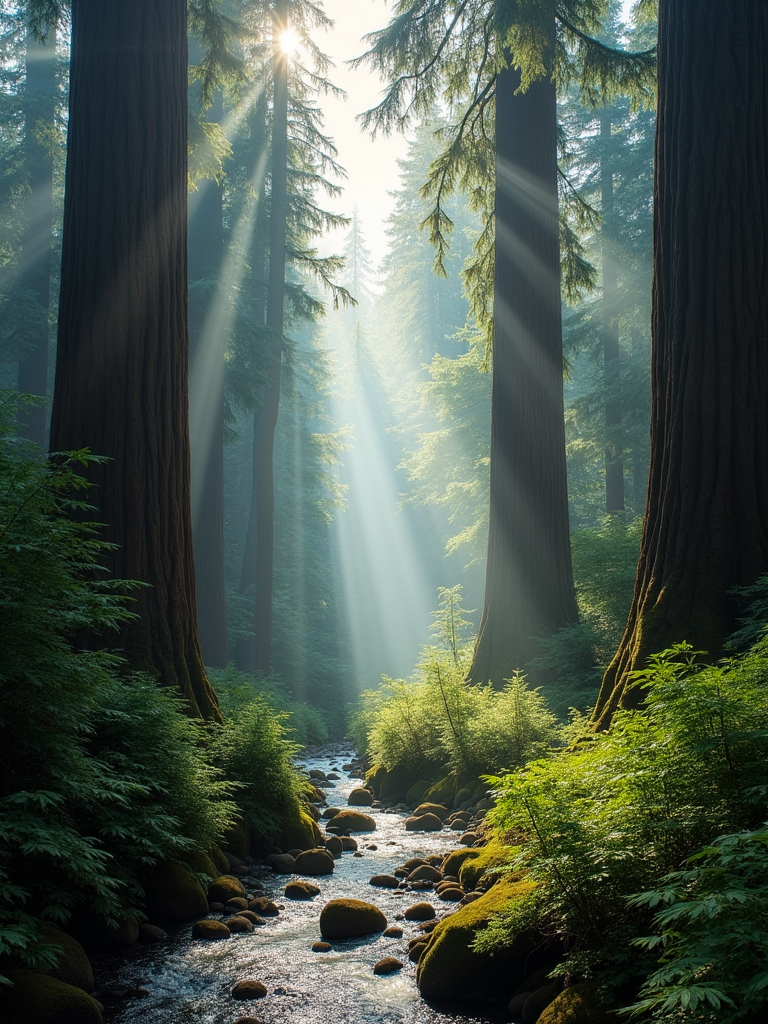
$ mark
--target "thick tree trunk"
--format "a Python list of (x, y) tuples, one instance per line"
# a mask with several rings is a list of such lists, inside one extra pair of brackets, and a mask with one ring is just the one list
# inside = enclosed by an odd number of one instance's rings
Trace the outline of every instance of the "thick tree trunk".
[(729, 589), (751, 583), (768, 569), (768, 133), (768, 4), (739, 1), (724, 5), (718, 0), (662, 0), (660, 5), (658, 134), (656, 163), (651, 445), (650, 476), (638, 574), (627, 627), (616, 657), (606, 673), (593, 720), (605, 727), (618, 707), (638, 704), (642, 695), (631, 683), (630, 673), (645, 666), (649, 655), (684, 639), (716, 659), (734, 622)]
[(561, 308), (558, 219), (556, 113), (555, 85), (539, 80), (522, 95), (515, 95), (520, 74), (506, 69), (498, 75), (496, 103), (496, 256), (491, 443), (490, 521), (485, 599), (470, 680), (500, 683), (541, 653), (538, 639), (578, 620), (572, 577), (569, 531), (563, 409)]
[[(222, 336), (225, 321), (222, 283), (223, 231), (222, 188), (216, 181), (205, 180), (190, 201), (189, 244), (191, 389), (190, 394), (190, 428), (192, 455), (192, 501), (198, 629), (205, 664), (223, 669), (227, 663), (227, 630), (224, 561), (224, 370), (225, 342)], [(209, 112), (209, 119), (220, 123), (223, 119), (223, 99), (219, 92)]]
[(604, 413), (608, 442), (605, 455), (606, 477), (606, 511), (610, 514), (624, 512), (624, 469), (619, 435), (622, 422), (622, 410), (619, 392), (620, 386), (620, 357), (618, 307), (618, 279), (614, 245), (615, 233), (613, 176), (610, 162), (611, 114), (608, 109), (601, 112), (601, 141), (603, 146), (601, 163), (602, 261), (603, 347), (605, 384), (608, 395)]
[[(18, 285), (31, 293), (40, 309), (27, 328), (28, 349), (20, 356), (18, 370), (18, 390), (25, 394), (43, 396), (47, 395), (49, 338), (48, 322), (50, 298), (51, 251), (53, 223), (53, 155), (45, 134), (53, 129), (56, 105), (55, 33), (52, 29), (45, 42), (38, 41), (29, 30), (26, 41), (25, 126), (25, 166), (29, 191), (25, 204), (25, 227), (21, 250), (22, 269)], [(45, 449), (47, 412), (44, 403), (24, 409), (20, 416), (20, 429), (22, 434)]]
[(88, 448), (112, 461), (88, 470), (95, 486), (91, 497), (106, 525), (105, 536), (117, 546), (105, 563), (111, 576), (148, 583), (136, 595), (137, 620), (125, 627), (120, 642), (132, 668), (149, 671), (184, 695), (190, 714), (217, 717), (217, 704), (204, 672), (197, 634), (189, 475), (186, 211), (187, 178), (187, 48), (185, 0), (73, 0), (69, 123), (57, 366), (51, 432), (52, 450)]

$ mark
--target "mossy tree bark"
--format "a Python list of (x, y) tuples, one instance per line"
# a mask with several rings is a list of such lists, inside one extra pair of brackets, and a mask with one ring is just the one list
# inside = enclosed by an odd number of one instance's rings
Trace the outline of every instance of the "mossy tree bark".
[(57, 362), (50, 446), (55, 451), (87, 448), (112, 460), (88, 471), (94, 485), (92, 499), (106, 525), (105, 536), (117, 546), (105, 566), (111, 575), (148, 584), (137, 593), (138, 619), (125, 628), (120, 643), (132, 668), (148, 671), (184, 696), (190, 714), (216, 718), (219, 709), (203, 668), (196, 626), (189, 469), (186, 209), (187, 187), (187, 44), (185, 0), (73, 0), (69, 121)]
[(631, 672), (645, 666), (649, 655), (684, 639), (716, 659), (735, 621), (730, 589), (752, 583), (768, 567), (768, 132), (768, 4), (711, 0), (661, 0), (659, 30), (659, 85), (655, 209), (651, 445), (650, 477), (637, 579), (627, 627), (616, 656), (605, 675), (594, 715), (595, 726), (606, 727), (617, 708), (637, 705), (643, 694), (632, 686)]
[(555, 86), (542, 79), (517, 96), (520, 74), (508, 68), (498, 74), (496, 88), (496, 263), (495, 267), (489, 542), (484, 605), (470, 677), (471, 681), (500, 683), (541, 653), (539, 639), (579, 620), (573, 585), (569, 532), (563, 402), (561, 301), (557, 171), (557, 134)]

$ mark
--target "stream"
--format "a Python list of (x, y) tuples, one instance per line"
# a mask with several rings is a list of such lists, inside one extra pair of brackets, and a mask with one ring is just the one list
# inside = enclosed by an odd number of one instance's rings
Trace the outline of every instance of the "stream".
[[(397, 921), (405, 930), (400, 940), (379, 935), (333, 943), (332, 952), (314, 953), (311, 944), (320, 939), (319, 914), (327, 900), (344, 897), (367, 900), (380, 908), (392, 925), (411, 902), (430, 901), (441, 916), (455, 908), (440, 901), (432, 891), (409, 893), (372, 887), (368, 881), (374, 874), (390, 874), (408, 858), (445, 852), (456, 846), (456, 832), (414, 833), (404, 830), (405, 813), (360, 807), (376, 819), (376, 832), (355, 835), (362, 858), (345, 852), (330, 875), (307, 879), (320, 887), (321, 893), (308, 903), (284, 899), (283, 892), (288, 882), (303, 876), (275, 874), (264, 864), (250, 873), (260, 879), (268, 895), (283, 908), (278, 917), (269, 918), (266, 925), (221, 942), (194, 941), (191, 937), (191, 925), (175, 932), (160, 944), (133, 947), (119, 957), (99, 957), (95, 965), (100, 988), (121, 986), (143, 990), (141, 997), (130, 999), (107, 1015), (108, 1024), (232, 1024), (240, 1017), (254, 1018), (265, 1024), (490, 1024), (510, 1020), (500, 1004), (498, 1014), (488, 1005), (469, 1004), (455, 1012), (423, 1002), (415, 983), (416, 966), (407, 959), (406, 944), (417, 932), (416, 922)], [(352, 751), (337, 746), (300, 760), (300, 767), (339, 775), (334, 789), (324, 787), (329, 805), (345, 807), (350, 790), (359, 783), (340, 768), (354, 757)], [(259, 1001), (237, 1002), (229, 995), (234, 982), (254, 978), (267, 986), (268, 995)], [(394, 956), (405, 964), (401, 971), (387, 976), (374, 976), (373, 965), (383, 957)]]

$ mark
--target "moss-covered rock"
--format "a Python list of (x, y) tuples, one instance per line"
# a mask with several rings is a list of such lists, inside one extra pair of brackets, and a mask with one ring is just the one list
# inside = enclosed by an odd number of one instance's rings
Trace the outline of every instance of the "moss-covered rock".
[(333, 819), (333, 826), (340, 831), (361, 832), (366, 832), (375, 831), (376, 827), (376, 823), (373, 817), (362, 812), (350, 809), (342, 809)]
[(335, 859), (340, 858), (344, 849), (344, 846), (340, 837), (336, 836), (329, 836), (325, 841), (325, 848)]
[(209, 856), (216, 869), (217, 869), (213, 877), (217, 877), (228, 873), (230, 869), (228, 860), (222, 850), (217, 846), (213, 846), (209, 852)]
[(440, 804), (448, 805), (452, 805), (453, 799), (457, 789), (456, 779), (450, 775), (429, 787), (422, 797), (424, 801)]
[(413, 772), (400, 768), (393, 768), (383, 776), (379, 790), (379, 800), (404, 800), (409, 789), (417, 779)]
[(226, 925), (232, 933), (248, 933), (253, 932), (255, 925), (247, 918), (240, 915), (236, 915), (226, 920)]
[(413, 812), (414, 816), (419, 816), (427, 814), (431, 814), (439, 818), (442, 823), (448, 816), (450, 812), (444, 804), (427, 801), (421, 803)]
[(475, 889), (481, 877), (487, 872), (508, 862), (509, 858), (509, 849), (494, 838), (485, 847), (473, 848), (471, 852), (476, 855), (464, 860), (459, 869), (458, 876), (461, 884), (465, 891), (469, 892)]
[(414, 921), (421, 922), (433, 919), (436, 915), (433, 905), (427, 902), (422, 902), (412, 905), (405, 910), (403, 918), (407, 921)]
[(551, 1004), (558, 994), (557, 989), (552, 983), (546, 983), (528, 994), (522, 1008), (522, 1024), (536, 1024), (545, 1008)]
[(242, 819), (233, 824), (222, 840), (222, 845), (225, 853), (229, 853), (243, 860), (251, 851), (251, 847), (250, 838), (244, 822)]
[(102, 1024), (102, 1016), (98, 1005), (92, 997), (76, 986), (67, 984), (53, 977), (32, 971), (14, 970), (3, 972), (12, 984), (0, 986), (0, 1019), (6, 1024)]
[(373, 802), (373, 795), (367, 788), (361, 787), (354, 787), (351, 791), (348, 797), (347, 805), (355, 807), (369, 807)]
[(208, 898), (210, 902), (216, 902), (225, 904), (231, 899), (237, 897), (245, 897), (246, 891), (241, 881), (232, 875), (222, 875), (215, 879), (208, 887)]
[[(419, 962), (417, 981), (421, 995), (425, 998), (449, 1000), (483, 987), (492, 979), (494, 970), (498, 972), (499, 958), (476, 952), (470, 948), (477, 932), (485, 926), (492, 914), (505, 908), (511, 902), (527, 895), (534, 887), (528, 879), (514, 881), (502, 879), (482, 897), (462, 908), (439, 923), (432, 933), (430, 942)], [(535, 938), (527, 933), (520, 936), (508, 954), (513, 967), (512, 980), (516, 969), (521, 979), (525, 968), (525, 957), (534, 950)]]
[(442, 871), (444, 876), (451, 876), (458, 878), (461, 867), (467, 861), (477, 858), (482, 850), (473, 848), (464, 848), (451, 851), (445, 859), (442, 865)]
[(615, 1015), (608, 1013), (608, 1009), (600, 999), (595, 988), (586, 982), (565, 989), (544, 1009), (538, 1019), (537, 1024), (608, 1024), (615, 1019)]
[(416, 814), (406, 819), (405, 826), (406, 831), (439, 831), (442, 827), (442, 822), (440, 818), (434, 814), (430, 813)]
[(380, 960), (374, 965), (373, 972), (376, 975), (385, 976), (401, 970), (404, 966), (402, 962), (393, 957), (385, 957)]
[(196, 939), (211, 941), (223, 940), (229, 938), (231, 934), (230, 930), (227, 925), (220, 921), (215, 919), (205, 919), (194, 923), (192, 931), (192, 937)]
[(336, 899), (327, 903), (320, 915), (320, 932), (326, 940), (337, 940), (363, 936), (383, 931), (387, 926), (386, 917), (379, 908), (367, 902), (354, 899)]
[(295, 864), (295, 872), (299, 874), (314, 876), (319, 876), (332, 873), (334, 869), (334, 860), (333, 855), (323, 848), (317, 848), (302, 852), (296, 859)]
[(288, 817), (283, 826), (282, 833), (276, 844), (283, 850), (299, 849), (303, 851), (316, 847), (321, 837), (320, 831), (312, 815), (302, 808), (297, 808), (295, 814)]
[(320, 887), (314, 884), (303, 880), (290, 882), (285, 889), (284, 894), (287, 899), (303, 901), (311, 900), (316, 896), (320, 894)]
[(365, 779), (366, 783), (370, 786), (376, 798), (380, 798), (380, 792), (382, 783), (387, 773), (386, 769), (382, 766), (377, 766), (366, 772)]
[(264, 998), (268, 991), (265, 985), (260, 981), (253, 979), (246, 979), (236, 983), (231, 991), (231, 997), (236, 1000), (244, 1001)]
[(75, 938), (53, 927), (43, 929), (40, 937), (46, 942), (55, 943), (60, 949), (56, 966), (44, 972), (51, 977), (89, 993), (93, 991), (95, 986), (93, 971), (89, 960), (84, 948)]
[(415, 806), (423, 800), (425, 794), (432, 784), (427, 780), (422, 779), (413, 784), (406, 793), (405, 802), (411, 807)]
[(145, 908), (150, 919), (173, 923), (183, 923), (204, 916), (208, 909), (208, 901), (201, 885), (193, 876), (185, 865), (175, 861), (159, 862), (151, 867), (144, 878)]
[(226, 859), (222, 856), (224, 867), (220, 869), (209, 855), (201, 851), (195, 850), (184, 854), (184, 861), (193, 873), (207, 875), (209, 880), (213, 880), (221, 874), (228, 871)]

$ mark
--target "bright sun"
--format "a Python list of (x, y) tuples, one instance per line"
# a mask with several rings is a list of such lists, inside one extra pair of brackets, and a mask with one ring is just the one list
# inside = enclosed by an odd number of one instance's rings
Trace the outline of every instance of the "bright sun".
[(280, 36), (279, 41), (282, 52), (288, 55), (292, 54), (298, 49), (299, 43), (299, 39), (297, 33), (292, 29), (286, 29)]

